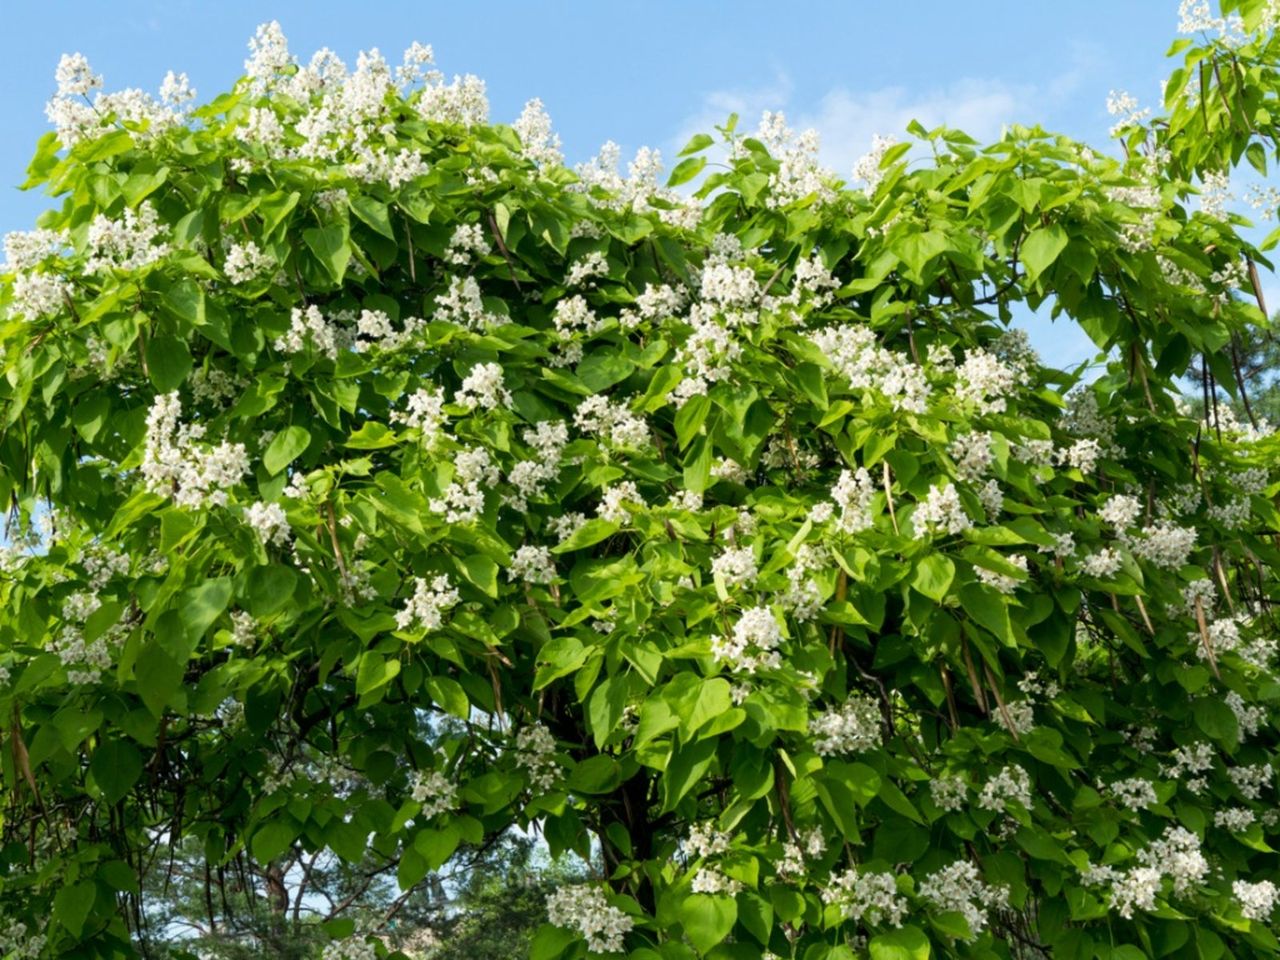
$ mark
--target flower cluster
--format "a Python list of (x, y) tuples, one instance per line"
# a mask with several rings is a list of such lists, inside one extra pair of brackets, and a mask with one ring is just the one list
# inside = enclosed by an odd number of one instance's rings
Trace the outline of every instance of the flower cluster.
[(442, 626), (445, 614), (460, 602), (460, 596), (446, 575), (440, 574), (429, 580), (419, 577), (414, 579), (414, 592), (405, 605), (396, 615), (396, 623), (399, 630), (407, 630), (417, 627), (427, 631), (437, 630)]
[(535, 793), (546, 793), (554, 787), (560, 775), (560, 764), (556, 757), (556, 742), (548, 729), (540, 723), (535, 723), (520, 730), (516, 737), (517, 765), (527, 771), (531, 788)]
[(754, 674), (763, 669), (772, 669), (780, 665), (781, 657), (778, 648), (783, 639), (781, 627), (772, 610), (766, 606), (755, 606), (742, 612), (729, 637), (712, 636), (710, 642), (712, 655), (717, 662), (726, 662), (731, 670)]
[(810, 720), (809, 731), (814, 740), (814, 748), (820, 756), (840, 755), (874, 749), (882, 743), (882, 719), (879, 704), (874, 698), (854, 692), (837, 709), (824, 711)]
[(199, 443), (206, 431), (203, 424), (181, 423), (182, 408), (178, 393), (174, 392), (155, 397), (146, 422), (146, 438), (141, 471), (148, 490), (171, 497), (178, 506), (193, 508), (209, 505), (226, 506), (229, 488), (238, 483), (249, 471), (248, 455), (244, 444), (224, 441), (212, 448)]
[(625, 935), (635, 926), (632, 918), (609, 903), (600, 887), (590, 885), (565, 886), (549, 894), (546, 905), (549, 922), (555, 926), (576, 931), (586, 940), (589, 952), (602, 953), (615, 953), (623, 950)]
[(820, 892), (824, 903), (838, 906), (846, 918), (871, 924), (880, 924), (896, 927), (900, 927), (909, 909), (907, 899), (899, 894), (894, 875), (886, 872), (860, 872), (856, 869), (849, 869), (832, 875), (830, 883)]

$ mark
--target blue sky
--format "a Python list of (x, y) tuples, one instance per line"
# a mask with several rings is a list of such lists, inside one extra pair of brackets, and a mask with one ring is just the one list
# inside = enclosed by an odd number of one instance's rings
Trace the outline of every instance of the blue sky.
[[(587, 159), (609, 138), (622, 144), (625, 156), (642, 144), (657, 147), (670, 159), (691, 133), (722, 121), (734, 109), (752, 129), (764, 109), (783, 109), (794, 127), (815, 127), (822, 136), (826, 161), (845, 176), (874, 133), (899, 134), (910, 119), (955, 125), (984, 140), (998, 135), (1005, 122), (1032, 122), (1106, 146), (1108, 90), (1125, 89), (1152, 106), (1172, 62), (1163, 58), (1177, 26), (1177, 0), (1073, 0), (1069, 5), (1031, 0), (901, 0), (891, 3), (846, 0), (770, 2), (685, 0), (441, 3), (430, 0), (203, 2), (192, 0), (2, 0), (6, 28), (0, 39), (0, 130), (0, 232), (28, 228), (48, 199), (17, 190), (37, 137), (47, 129), (42, 107), (55, 88), (53, 70), (61, 53), (80, 51), (105, 78), (107, 90), (138, 87), (155, 91), (167, 70), (187, 71), (202, 100), (228, 87), (240, 72), (256, 24), (278, 18), (294, 52), (305, 57), (327, 45), (353, 65), (357, 51), (377, 46), (393, 61), (414, 39), (434, 46), (438, 66), (447, 73), (475, 73), (487, 82), (493, 120), (510, 122), (530, 97), (542, 97), (572, 163)], [(1033, 323), (1034, 340), (1059, 364), (1084, 359), (1092, 352), (1079, 331)]]

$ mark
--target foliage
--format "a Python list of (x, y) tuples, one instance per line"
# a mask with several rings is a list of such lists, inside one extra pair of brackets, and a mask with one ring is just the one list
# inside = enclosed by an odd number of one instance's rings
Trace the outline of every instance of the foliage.
[[(411, 895), (456, 853), (522, 828), (603, 868), (590, 884), (557, 888), (529, 956), (545, 960), (624, 951), (635, 960), (972, 956), (1274, 955), (1275, 797), (1276, 436), (1186, 414), (1175, 385), (1198, 356), (1226, 391), (1236, 387), (1224, 345), (1264, 320), (1251, 300), (1261, 256), (1227, 215), (1191, 202), (1234, 164), (1273, 162), (1280, 44), (1268, 3), (1237, 3), (1249, 34), (1183, 44), (1162, 117), (1122, 120), (1123, 162), (1031, 127), (983, 148), (958, 131), (911, 129), (928, 157), (880, 142), (851, 189), (816, 166), (814, 142), (767, 115), (755, 137), (722, 127), (723, 165), (706, 163), (713, 137), (694, 137), (663, 188), (647, 151), (621, 176), (615, 150), (573, 172), (563, 166), (536, 103), (514, 127), (487, 123), (479, 81), (423, 72), (427, 51), (415, 46), (399, 75), (371, 54), (349, 75), (325, 55), (298, 68), (275, 27), (263, 27), (236, 89), (192, 110), (180, 77), (163, 103), (123, 94), (77, 103), (98, 81), (70, 58), (28, 181), (64, 199), (35, 232), (10, 239), (0, 391), (0, 490), (14, 502), (14, 538), (0, 586), (6, 800), (0, 900), (18, 956), (127, 957), (141, 942), (140, 872), (161, 845), (196, 842), (212, 865), (252, 860), (263, 877), (324, 850), (348, 865), (374, 862)], [(1041, 363), (1005, 324), (1019, 303), (1080, 325), (1115, 361), (1094, 383)], [(387, 955), (377, 930), (335, 919), (325, 958)]]

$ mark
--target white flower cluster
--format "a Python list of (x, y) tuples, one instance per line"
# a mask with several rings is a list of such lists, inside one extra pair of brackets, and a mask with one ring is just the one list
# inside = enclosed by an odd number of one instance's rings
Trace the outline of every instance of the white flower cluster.
[(31, 931), (24, 922), (15, 920), (6, 920), (0, 934), (0, 955), (13, 960), (36, 960), (42, 953), (46, 944), (47, 938), (46, 933)]
[(879, 703), (872, 697), (852, 691), (846, 700), (836, 709), (824, 711), (809, 721), (809, 733), (813, 738), (815, 751), (821, 756), (836, 756), (874, 749), (882, 744), (883, 730)]
[[(596, 158), (574, 167), (580, 183), (570, 185), (571, 190), (595, 194), (597, 202), (611, 209), (622, 211), (629, 208), (638, 213), (653, 209), (664, 222), (693, 229), (700, 223), (702, 214), (701, 205), (693, 198), (686, 198), (674, 190), (660, 187), (657, 181), (662, 169), (660, 152), (642, 146), (628, 166), (628, 176), (624, 178), (617, 170), (622, 154), (617, 144), (610, 141), (604, 144)], [(652, 206), (652, 199), (663, 200), (663, 206)]]
[(535, 794), (546, 793), (554, 787), (559, 777), (560, 765), (556, 757), (556, 742), (549, 730), (542, 723), (535, 723), (520, 730), (516, 737), (517, 765), (527, 771), (530, 781), (530, 785)]
[(1122, 807), (1132, 811), (1138, 812), (1157, 803), (1157, 798), (1152, 781), (1144, 778), (1134, 777), (1113, 782), (1108, 787), (1109, 792)]
[(1195, 545), (1197, 534), (1195, 528), (1181, 527), (1164, 521), (1160, 521), (1145, 528), (1140, 535), (1132, 537), (1130, 541), (1130, 548), (1137, 557), (1144, 559), (1159, 567), (1176, 570), (1185, 565)]
[(819, 205), (831, 202), (836, 196), (832, 183), (835, 178), (834, 172), (821, 166), (818, 159), (820, 144), (816, 130), (808, 129), (798, 135), (788, 127), (783, 113), (764, 111), (756, 136), (766, 147), (779, 166), (777, 171), (770, 173), (768, 182), (769, 194), (765, 200), (767, 207), (780, 208), (810, 197)]
[(825, 356), (839, 375), (848, 381), (853, 390), (874, 390), (887, 398), (894, 409), (903, 412), (924, 413), (930, 388), (924, 370), (903, 356), (880, 346), (869, 327), (845, 325), (825, 328), (811, 335), (810, 339)]
[(690, 855), (702, 858), (712, 857), (728, 851), (732, 838), (729, 833), (718, 830), (714, 821), (705, 821), (690, 824), (684, 845)]
[[(997, 709), (992, 715), (998, 725), (1018, 737), (1025, 736), (1035, 728), (1034, 701), (1028, 698), (1009, 702), (1005, 704), (1003, 709)], [(977, 568), (981, 578), (981, 568)]]
[[(46, 117), (54, 125), (59, 143), (68, 148), (97, 135), (118, 123), (128, 123), (136, 139), (151, 139), (185, 120), (187, 105), (195, 96), (186, 75), (169, 72), (163, 81), (159, 100), (139, 89), (128, 89), (109, 94), (101, 92), (102, 77), (94, 73), (83, 54), (62, 55), (55, 72), (59, 91), (45, 106)], [(99, 90), (91, 103), (87, 94)]]
[(1081, 565), (1082, 572), (1088, 576), (1103, 579), (1113, 576), (1120, 568), (1122, 564), (1121, 555), (1113, 548), (1105, 547), (1099, 549), (1083, 558)]
[(528, 499), (542, 496), (547, 484), (555, 480), (559, 473), (563, 452), (568, 442), (568, 428), (564, 421), (556, 420), (539, 421), (534, 427), (525, 429), (523, 436), (524, 442), (534, 450), (534, 457), (517, 461), (508, 474), (508, 480), (516, 489), (515, 493), (504, 496), (503, 502), (522, 512), (526, 510)]
[(847, 919), (896, 927), (900, 927), (909, 909), (907, 900), (899, 894), (894, 874), (884, 872), (859, 872), (855, 867), (832, 875), (829, 885), (822, 889), (821, 894), (824, 903), (838, 906)]
[(1242, 832), (1255, 822), (1256, 817), (1254, 812), (1247, 808), (1238, 806), (1216, 810), (1214, 814), (1214, 825), (1232, 832)]
[(145, 445), (141, 471), (148, 490), (171, 497), (178, 506), (193, 508), (209, 505), (226, 506), (227, 489), (241, 480), (249, 471), (249, 458), (244, 444), (224, 441), (213, 448), (198, 444), (206, 432), (203, 424), (181, 424), (181, 405), (178, 392), (156, 396), (148, 415)]
[(781, 658), (778, 648), (783, 639), (781, 628), (771, 609), (766, 606), (756, 606), (744, 610), (735, 625), (731, 636), (727, 638), (716, 635), (710, 638), (711, 651), (716, 662), (726, 662), (731, 670), (749, 673), (755, 673), (762, 669), (772, 669), (780, 666)]
[(956, 861), (924, 877), (920, 887), (919, 894), (942, 911), (960, 912), (968, 924), (974, 940), (987, 925), (989, 911), (1007, 905), (1008, 889), (1002, 885), (989, 885), (982, 880), (976, 867), (968, 861)]
[(243, 243), (232, 243), (224, 260), (224, 273), (231, 282), (238, 285), (250, 282), (273, 267), (275, 263), (274, 258), (268, 253), (260, 249), (254, 241), (250, 240)]
[(83, 632), (84, 623), (102, 606), (98, 595), (82, 591), (70, 594), (63, 602), (61, 609), (62, 626), (50, 649), (58, 655), (60, 661), (67, 671), (67, 681), (74, 685), (84, 685), (97, 682), (103, 672), (112, 666), (112, 647), (122, 638), (124, 631), (118, 626), (92, 641), (86, 642)]
[(644, 506), (645, 502), (634, 482), (624, 481), (604, 488), (601, 495), (601, 503), (597, 511), (598, 517), (624, 527), (630, 520), (631, 514), (626, 505)]
[(530, 584), (544, 584), (552, 582), (556, 576), (555, 564), (550, 549), (545, 546), (525, 545), (520, 546), (514, 555), (507, 573), (509, 579), (513, 581), (519, 580)]
[(851, 534), (868, 529), (872, 525), (871, 504), (876, 490), (867, 469), (859, 467), (856, 471), (843, 470), (831, 491), (831, 502), (818, 503), (810, 512), (810, 517), (816, 524), (830, 519), (834, 512), (833, 507), (840, 509), (835, 528), (842, 533)]
[(564, 283), (567, 287), (594, 286), (594, 278), (607, 276), (609, 268), (605, 255), (597, 251), (592, 251), (573, 263), (565, 277)]
[(476, 224), (459, 224), (451, 236), (446, 249), (444, 258), (448, 263), (459, 266), (467, 266), (475, 258), (486, 256), (493, 252), (482, 225)]
[(457, 405), (489, 410), (495, 410), (501, 407), (509, 407), (512, 402), (511, 393), (504, 387), (504, 374), (502, 366), (495, 362), (476, 364), (462, 381), (460, 389), (455, 393), (454, 400)]
[(809, 574), (829, 568), (831, 561), (829, 553), (820, 545), (802, 544), (797, 548), (794, 562), (787, 571), (788, 588), (779, 598), (780, 604), (800, 622), (812, 620), (822, 608), (823, 592), (819, 584)]
[(798, 879), (806, 873), (807, 861), (814, 860), (822, 856), (826, 849), (826, 842), (820, 827), (813, 827), (799, 835), (796, 841), (788, 841), (784, 843), (782, 857), (776, 862), (776, 872), (781, 879)]
[(321, 956), (321, 960), (377, 960), (378, 952), (373, 942), (365, 934), (356, 934), (339, 940), (331, 941), (324, 946)]
[(727, 876), (716, 866), (702, 866), (696, 872), (691, 882), (691, 892), (715, 895), (734, 896), (742, 890), (742, 883)]
[(1016, 803), (1029, 810), (1032, 806), (1031, 782), (1030, 777), (1023, 767), (1011, 764), (1002, 768), (997, 775), (986, 782), (979, 793), (978, 804), (981, 808), (1001, 813), (1005, 812), (1010, 803)]
[(1251, 800), (1260, 800), (1263, 789), (1273, 780), (1274, 772), (1271, 766), (1265, 762), (1259, 764), (1240, 766), (1229, 768), (1227, 772), (1230, 779), (1242, 796)]
[(586, 940), (589, 953), (615, 953), (623, 951), (625, 935), (634, 927), (634, 920), (622, 911), (608, 903), (602, 890), (594, 885), (577, 885), (563, 887), (551, 893), (547, 899), (548, 920), (552, 925), (577, 931)]
[(624, 403), (611, 401), (607, 396), (599, 394), (587, 398), (581, 402), (574, 415), (574, 424), (583, 432), (623, 448), (633, 448), (645, 446), (650, 440), (650, 430), (643, 417), (632, 413)]
[(1166, 766), (1165, 773), (1167, 777), (1180, 779), (1189, 774), (1186, 780), (1186, 788), (1197, 794), (1203, 792), (1207, 786), (1207, 779), (1204, 775), (1212, 769), (1214, 756), (1214, 749), (1209, 743), (1202, 741), (1175, 748), (1172, 752), (1172, 762)]
[(649, 284), (635, 299), (635, 306), (624, 309), (619, 316), (619, 325), (626, 330), (634, 329), (644, 322), (658, 321), (678, 315), (684, 308), (688, 300), (688, 293), (683, 287), (658, 284)]
[(283, 507), (278, 503), (268, 503), (259, 501), (250, 505), (245, 512), (245, 520), (254, 530), (264, 545), (275, 545), (288, 548), (292, 541), (292, 531)]
[(753, 587), (758, 575), (758, 569), (753, 551), (750, 546), (738, 548), (728, 548), (712, 561), (712, 574), (722, 580), (726, 588), (743, 587)]
[(955, 438), (948, 447), (948, 454), (955, 462), (958, 475), (961, 479), (973, 482), (980, 480), (990, 469), (994, 459), (991, 434), (987, 432), (972, 431)]
[(54, 274), (37, 272), (21, 272), (15, 276), (11, 287), (12, 295), (10, 306), (11, 312), (33, 321), (56, 314), (63, 309), (72, 293), (73, 288), (67, 280)]
[(164, 239), (167, 230), (151, 202), (143, 202), (137, 209), (125, 208), (120, 219), (112, 219), (100, 213), (90, 223), (87, 235), (87, 251), (89, 255), (84, 264), (85, 271), (91, 274), (110, 269), (136, 270), (158, 261), (169, 253), (171, 247)]
[(898, 142), (895, 137), (875, 134), (872, 139), (871, 149), (856, 162), (852, 171), (852, 178), (865, 184), (864, 191), (867, 197), (871, 197), (884, 176), (881, 164), (886, 152)]
[(394, 423), (402, 423), (409, 427), (419, 429), (424, 444), (430, 448), (441, 436), (441, 429), (447, 418), (443, 410), (444, 400), (443, 392), (437, 388), (420, 388), (410, 395), (407, 401), (405, 410), (392, 412), (390, 419)]
[(324, 317), (318, 306), (311, 304), (304, 308), (294, 307), (291, 312), (289, 332), (273, 341), (274, 348), (287, 354), (299, 353), (307, 348), (308, 344), (331, 360), (336, 359), (340, 351), (348, 349), (354, 344), (350, 331)]
[(425, 819), (430, 819), (440, 814), (454, 810), (458, 806), (457, 786), (438, 770), (416, 770), (411, 781), (411, 799), (421, 805), (420, 815)]
[(930, 794), (939, 808), (949, 812), (957, 812), (966, 806), (968, 789), (965, 780), (961, 777), (953, 775), (943, 775), (931, 779), (929, 785)]
[(440, 497), (429, 500), (429, 509), (434, 513), (443, 514), (448, 523), (468, 523), (476, 521), (484, 510), (485, 490), (497, 484), (500, 474), (485, 446), (462, 450), (455, 455), (453, 479)]
[(1239, 904), (1242, 916), (1248, 919), (1265, 923), (1269, 920), (1277, 902), (1280, 898), (1280, 890), (1271, 880), (1265, 880), (1255, 883), (1237, 879), (1232, 885), (1232, 891)]
[(1266, 720), (1267, 712), (1265, 708), (1258, 705), (1246, 704), (1241, 696), (1235, 691), (1231, 691), (1226, 694), (1224, 700), (1235, 716), (1239, 727), (1239, 735), (1242, 742), (1249, 737), (1256, 735), (1258, 731)]
[(5, 234), (3, 244), (5, 252), (6, 262), (0, 266), (0, 272), (18, 272), (35, 268), (51, 257), (63, 250), (69, 244), (66, 232), (41, 228), (30, 231), (12, 231)]
[(238, 610), (230, 614), (232, 625), (230, 640), (233, 645), (247, 647), (253, 644), (257, 636), (257, 622), (253, 616), (246, 611)]
[(396, 613), (396, 623), (399, 630), (409, 630), (416, 626), (428, 631), (439, 629), (443, 623), (444, 615), (460, 602), (459, 592), (452, 585), (447, 575), (440, 574), (429, 580), (417, 576), (414, 580), (414, 594), (406, 602), (404, 607)]
[(1018, 369), (981, 348), (965, 351), (964, 361), (957, 369), (956, 395), (959, 400), (973, 404), (980, 414), (1002, 413), (1007, 409), (1006, 396), (1013, 391), (1017, 383)]
[(541, 100), (536, 97), (526, 103), (519, 118), (511, 125), (520, 138), (523, 156), (542, 168), (559, 166), (563, 164), (563, 156), (560, 149), (561, 143), (559, 136), (553, 133), (551, 120)]
[(1182, 827), (1169, 825), (1160, 839), (1152, 842), (1136, 855), (1139, 863), (1126, 871), (1107, 865), (1090, 866), (1083, 879), (1087, 885), (1111, 884), (1111, 906), (1124, 918), (1131, 919), (1135, 908), (1147, 911), (1155, 910), (1155, 899), (1166, 876), (1172, 880), (1174, 894), (1184, 895), (1208, 874), (1209, 866), (1201, 851), (1199, 838)]
[(932, 488), (923, 503), (918, 505), (913, 516), (916, 537), (920, 538), (929, 534), (943, 532), (956, 535), (973, 526), (972, 522), (965, 512), (957, 491), (954, 485), (948, 482), (945, 486)]
[(456, 276), (451, 279), (447, 292), (436, 297), (436, 320), (453, 323), (472, 331), (481, 332), (487, 327), (501, 324), (506, 321), (502, 316), (488, 311), (483, 302), (482, 295), (478, 282), (473, 276), (461, 277)]

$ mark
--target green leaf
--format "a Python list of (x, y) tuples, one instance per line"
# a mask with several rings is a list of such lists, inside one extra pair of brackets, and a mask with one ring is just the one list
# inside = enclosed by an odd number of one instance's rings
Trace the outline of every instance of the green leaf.
[(259, 826), (252, 836), (251, 851), (255, 859), (262, 864), (270, 863), (288, 850), (299, 833), (289, 817), (277, 817)]
[(346, 227), (340, 225), (320, 228), (311, 228), (303, 231), (303, 238), (307, 246), (328, 272), (335, 284), (341, 284), (351, 256), (351, 250)]
[(388, 659), (374, 651), (367, 651), (361, 657), (356, 680), (356, 693), (363, 698), (369, 694), (380, 690), (400, 673), (400, 663), (398, 659)]
[(145, 353), (149, 375), (152, 383), (161, 392), (166, 393), (174, 390), (184, 382), (193, 367), (192, 356), (185, 342), (173, 336), (155, 336), (147, 344)]
[(679, 802), (700, 780), (710, 766), (715, 754), (716, 739), (705, 739), (690, 745), (683, 745), (675, 749), (663, 775), (661, 783), (664, 800), (662, 812), (672, 811)]
[(1068, 237), (1062, 227), (1056, 224), (1034, 229), (1026, 236), (1020, 251), (1021, 258), (1026, 269), (1028, 279), (1034, 281), (1052, 265), (1067, 245)]
[(681, 726), (682, 737), (688, 740), (709, 721), (729, 710), (733, 706), (730, 683), (722, 678), (716, 677), (698, 684), (696, 696), (688, 706), (687, 713), (682, 717)]
[(142, 758), (138, 750), (126, 740), (106, 740), (94, 750), (90, 763), (90, 770), (107, 803), (113, 806), (122, 799), (141, 775), (143, 768)]
[(193, 645), (202, 638), (207, 629), (222, 613), (229, 603), (232, 592), (232, 581), (230, 577), (219, 577), (182, 592), (179, 615), (189, 643)]
[(481, 554), (468, 554), (467, 556), (454, 559), (458, 569), (467, 580), (487, 595), (494, 598), (498, 597), (498, 564), (490, 558)]
[(465, 721), (470, 718), (470, 705), (463, 687), (455, 680), (449, 677), (434, 675), (426, 678), (424, 684), (433, 703), (447, 713)]
[(678, 910), (680, 921), (689, 940), (700, 954), (705, 954), (727, 937), (737, 919), (738, 910), (736, 901), (730, 897), (693, 893), (680, 901)]
[(714, 140), (710, 135), (703, 133), (698, 133), (693, 136), (677, 155), (683, 157), (691, 155), (699, 152), (714, 144)]
[(705, 168), (707, 161), (705, 157), (689, 157), (681, 162), (672, 170), (667, 183), (667, 187), (676, 187), (693, 179)]
[(940, 553), (930, 553), (919, 561), (915, 568), (912, 585), (918, 592), (938, 602), (944, 599), (954, 579), (955, 567), (951, 559)]
[(263, 455), (263, 467), (272, 475), (276, 475), (307, 449), (311, 439), (311, 434), (306, 428), (298, 425), (291, 425), (276, 433)]
[(83, 880), (73, 885), (61, 887), (54, 898), (53, 909), (53, 919), (76, 938), (80, 937), (85, 923), (95, 902), (97, 894), (96, 884), (90, 880)]
[(909, 925), (896, 930), (877, 935), (870, 942), (869, 947), (871, 960), (927, 960), (931, 955), (931, 948), (927, 937), (919, 928)]
[(285, 607), (291, 599), (297, 587), (298, 577), (294, 570), (281, 564), (272, 564), (267, 566), (254, 568), (248, 580), (248, 611), (255, 617), (260, 618), (267, 617)]
[(359, 195), (349, 200), (351, 208), (358, 218), (383, 236), (393, 241), (397, 239), (390, 222), (388, 205), (365, 195)]
[(166, 706), (174, 702), (180, 690), (185, 670), (185, 663), (180, 663), (164, 649), (158, 641), (153, 641), (144, 646), (135, 664), (134, 671), (139, 696), (155, 716), (161, 716)]
[(617, 532), (618, 528), (617, 524), (607, 520), (596, 518), (587, 521), (580, 526), (567, 538), (556, 546), (551, 548), (551, 552), (555, 554), (569, 552), (585, 548), (600, 542)]

